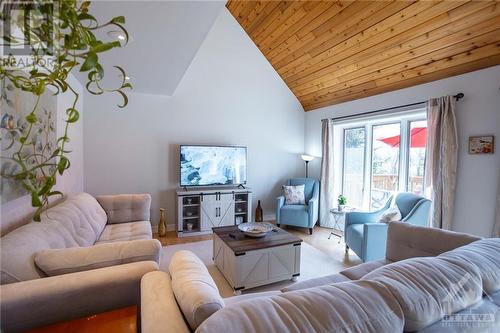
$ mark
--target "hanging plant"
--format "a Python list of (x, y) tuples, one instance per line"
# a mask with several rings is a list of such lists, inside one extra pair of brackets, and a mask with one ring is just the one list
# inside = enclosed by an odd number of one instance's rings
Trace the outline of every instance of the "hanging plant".
[[(2, 37), (2, 47), (27, 46), (29, 50), (29, 57), (20, 57), (11, 53), (1, 59), (0, 68), (0, 83), (2, 87), (0, 98), (0, 107), (12, 106), (12, 102), (8, 98), (7, 92), (19, 89), (34, 96), (34, 105), (29, 114), (16, 124), (10, 115), (4, 114), (1, 120), (2, 138), (2, 145), (10, 148), (15, 147), (15, 151), (9, 156), (1, 157), (9, 161), (9, 168), (1, 168), (2, 177), (21, 184), (31, 197), (32, 206), (36, 208), (34, 216), (34, 221), (40, 221), (40, 214), (48, 206), (50, 197), (64, 194), (53, 189), (56, 184), (57, 175), (63, 175), (70, 166), (69, 152), (66, 146), (69, 141), (68, 128), (79, 120), (80, 113), (76, 106), (80, 96), (68, 81), (69, 74), (74, 71), (87, 72), (86, 90), (95, 95), (100, 95), (106, 92), (118, 93), (122, 99), (121, 108), (126, 107), (128, 100), (125, 91), (133, 87), (127, 82), (125, 70), (118, 66), (113, 66), (120, 78), (121, 83), (115, 88), (104, 88), (102, 82), (105, 72), (99, 60), (100, 54), (127, 45), (129, 37), (124, 25), (126, 19), (122, 16), (117, 16), (102, 25), (89, 11), (91, 1), (63, 0), (59, 1), (34, 0), (1, 4), (3, 8), (0, 18), (4, 27), (12, 27)], [(34, 138), (55, 130), (49, 116), (49, 111), (39, 105), (42, 94), (50, 92), (55, 95), (69, 93), (73, 96), (72, 104), (65, 112), (65, 125), (63, 135), (57, 138), (56, 146), (46, 142), (42, 144)], [(105, 29), (112, 29), (122, 41), (116, 40), (105, 41), (96, 37), (96, 32)], [(48, 120), (42, 124), (41, 119)]]

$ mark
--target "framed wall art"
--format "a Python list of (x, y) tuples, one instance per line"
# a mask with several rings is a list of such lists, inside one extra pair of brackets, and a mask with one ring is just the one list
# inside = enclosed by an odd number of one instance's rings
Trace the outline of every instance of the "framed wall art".
[(469, 154), (493, 154), (494, 152), (494, 136), (492, 135), (487, 135), (483, 136), (470, 136), (469, 139)]

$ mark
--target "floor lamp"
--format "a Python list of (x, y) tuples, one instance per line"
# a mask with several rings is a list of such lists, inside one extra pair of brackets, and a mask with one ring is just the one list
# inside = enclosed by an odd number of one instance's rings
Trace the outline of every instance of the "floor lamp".
[(302, 160), (305, 161), (305, 177), (308, 178), (308, 163), (314, 159), (316, 157), (309, 155), (304, 154), (302, 155), (301, 156)]

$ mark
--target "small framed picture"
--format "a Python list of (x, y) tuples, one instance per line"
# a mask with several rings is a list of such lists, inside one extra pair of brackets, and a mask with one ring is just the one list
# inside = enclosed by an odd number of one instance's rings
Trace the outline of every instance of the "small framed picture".
[(488, 136), (470, 136), (469, 139), (469, 154), (493, 154), (494, 152), (494, 138), (493, 134)]

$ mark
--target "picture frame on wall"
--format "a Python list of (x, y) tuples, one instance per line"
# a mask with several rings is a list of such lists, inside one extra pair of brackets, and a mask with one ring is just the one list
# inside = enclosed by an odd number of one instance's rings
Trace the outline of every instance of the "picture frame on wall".
[(470, 136), (469, 139), (469, 154), (494, 154), (494, 144), (495, 144), (493, 135), (485, 135), (481, 136)]

